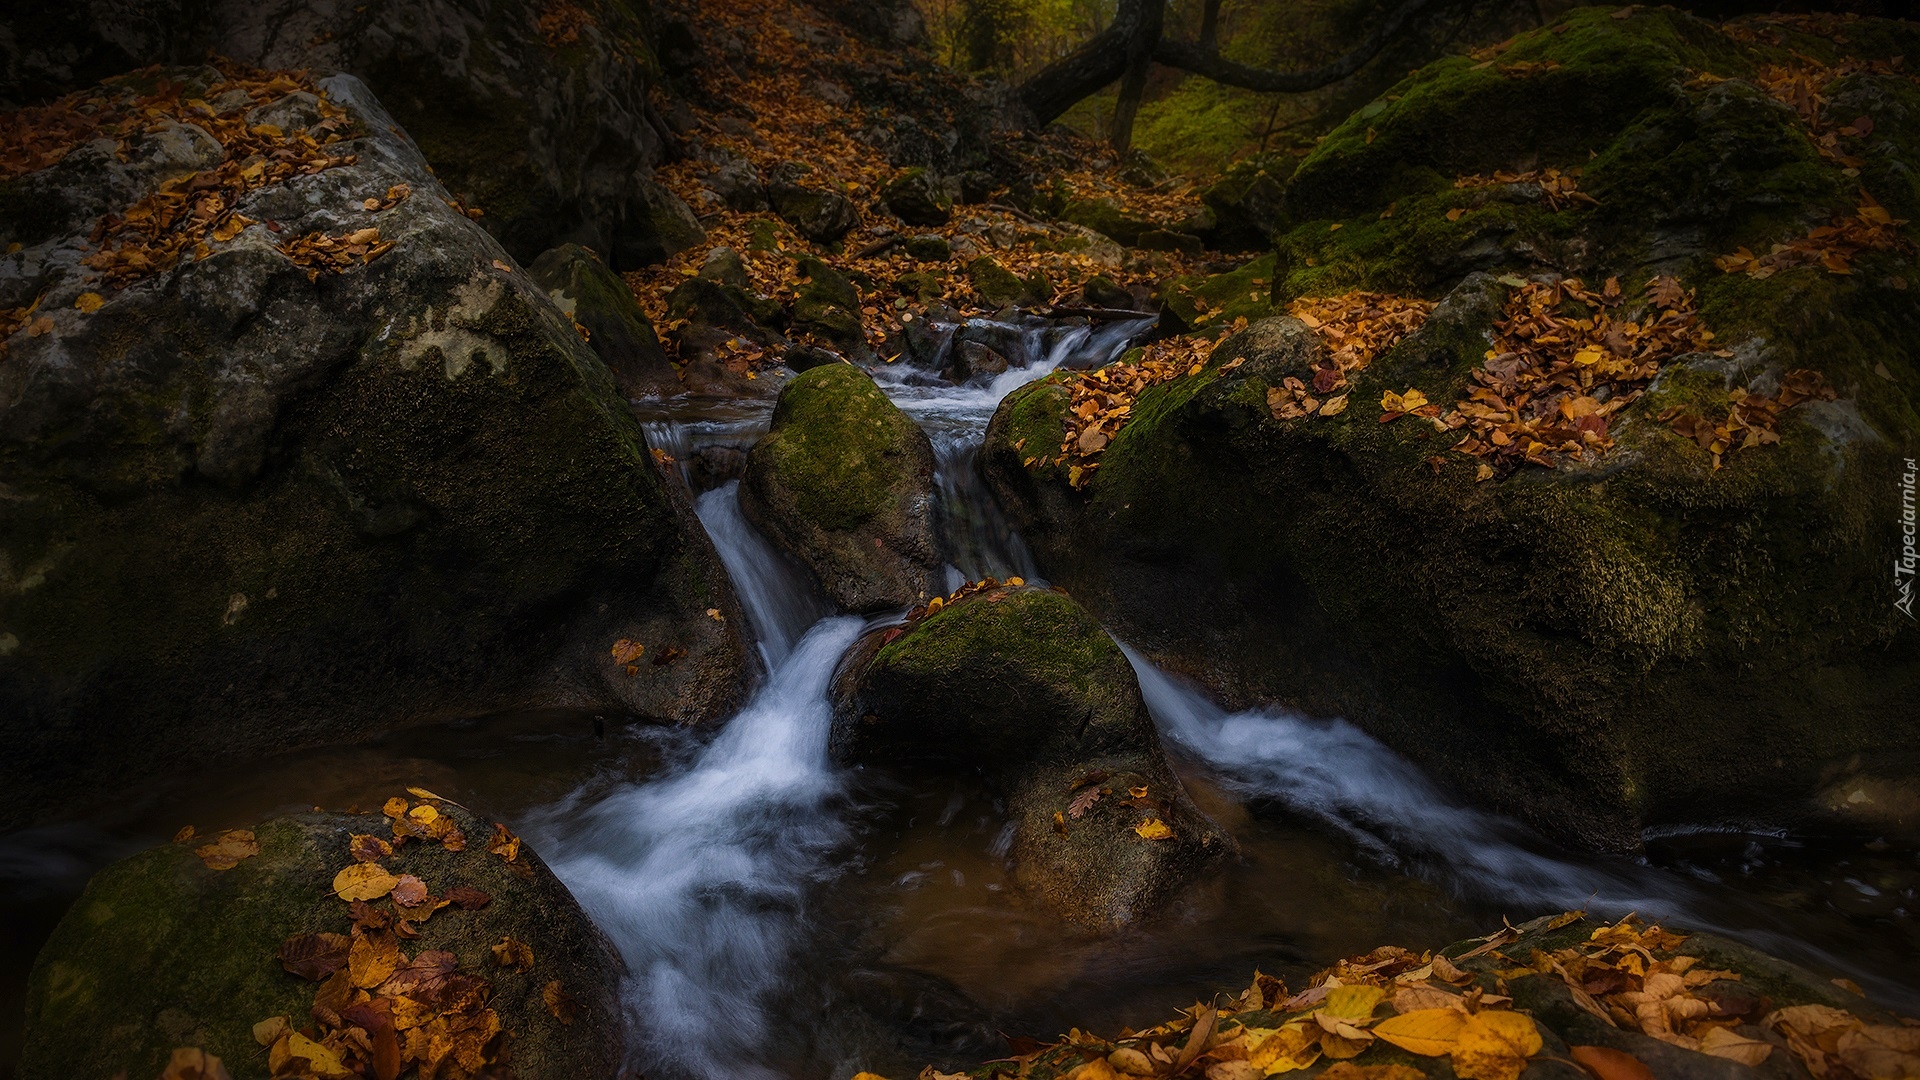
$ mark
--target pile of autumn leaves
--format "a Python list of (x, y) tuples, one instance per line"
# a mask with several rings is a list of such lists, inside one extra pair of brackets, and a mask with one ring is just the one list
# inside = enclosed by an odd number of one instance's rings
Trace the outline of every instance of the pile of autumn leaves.
[[(1534, 947), (1525, 963), (1503, 953), (1528, 934), (1552, 933), (1582, 921), (1585, 913), (1572, 912), (1501, 930), (1455, 958), (1387, 946), (1344, 960), (1314, 976), (1307, 990), (1292, 995), (1279, 979), (1258, 972), (1246, 991), (1221, 1006), (1197, 1004), (1169, 1023), (1109, 1040), (1075, 1029), (1054, 1044), (1017, 1044), (1015, 1055), (974, 1072), (973, 1077), (1059, 1076), (1062, 1080), (1119, 1080), (1124, 1077), (1205, 1077), (1209, 1080), (1257, 1080), (1333, 1062), (1320, 1075), (1331, 1080), (1419, 1080), (1427, 1074), (1406, 1059), (1446, 1058), (1458, 1080), (1514, 1080), (1534, 1062), (1553, 1059), (1600, 1080), (1651, 1080), (1652, 1071), (1634, 1055), (1603, 1046), (1571, 1045), (1566, 1059), (1545, 1053), (1546, 1040), (1532, 1016), (1514, 1009), (1507, 985), (1523, 978), (1560, 982), (1578, 1006), (1609, 1026), (1701, 1053), (1758, 1067), (1783, 1048), (1813, 1075), (1838, 1080), (1858, 1080), (1920, 1074), (1920, 1026), (1872, 1024), (1845, 1010), (1817, 1004), (1775, 1008), (1743, 986), (1741, 973), (1707, 967), (1697, 956), (1676, 952), (1687, 938), (1632, 918), (1596, 928), (1586, 940), (1550, 951)], [(1369, 1062), (1384, 1048), (1402, 1052), (1401, 1062)], [(929, 1067), (920, 1080), (962, 1080)], [(1742, 1027), (1770, 1037), (1742, 1035)]]

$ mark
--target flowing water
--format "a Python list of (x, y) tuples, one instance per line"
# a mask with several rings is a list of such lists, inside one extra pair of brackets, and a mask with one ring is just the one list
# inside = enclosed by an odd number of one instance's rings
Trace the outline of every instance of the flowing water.
[[(843, 1077), (861, 1068), (910, 1073), (926, 1060), (975, 1061), (1005, 1052), (999, 1032), (1049, 1036), (1074, 1025), (1106, 1030), (1160, 1020), (1171, 1007), (1243, 982), (1256, 966), (1295, 981), (1336, 958), (1384, 943), (1435, 945), (1549, 911), (1639, 912), (1725, 932), (1833, 975), (1850, 975), (1887, 1003), (1920, 1012), (1907, 972), (1920, 957), (1917, 853), (1863, 837), (1677, 829), (1650, 839), (1645, 862), (1560, 852), (1512, 822), (1471, 808), (1352, 725), (1265, 709), (1230, 714), (1129, 650), (1151, 712), (1197, 802), (1237, 836), (1243, 852), (1150, 925), (1108, 939), (1084, 935), (1029, 907), (1011, 881), (1006, 809), (966, 778), (836, 768), (827, 756), (830, 676), (864, 622), (835, 614), (798, 563), (773, 549), (741, 514), (734, 477), (771, 411), (766, 403), (676, 402), (643, 415), (651, 445), (673, 456), (747, 614), (766, 673), (747, 706), (710, 738), (556, 710), (409, 729), (379, 741), (194, 776), (107, 803), (93, 820), (0, 838), (0, 901), (10, 925), (0, 1006), (17, 1018), (27, 960), (92, 869), (195, 823), (204, 831), (310, 805), (373, 806), (399, 786), (419, 783), (489, 810), (526, 834), (619, 947), (631, 971), (624, 995), (635, 1021), (634, 1065), (651, 1078)], [(1107, 363), (1145, 326), (974, 326), (950, 328), (995, 343), (1010, 367), (957, 385), (939, 378), (944, 357), (878, 368), (875, 379), (932, 439), (951, 582), (1015, 574), (1038, 581), (1041, 570), (980, 479), (975, 460), (988, 419), (1004, 394), (1052, 370)], [(17, 1019), (0, 1030), (0, 1067), (18, 1040)]]

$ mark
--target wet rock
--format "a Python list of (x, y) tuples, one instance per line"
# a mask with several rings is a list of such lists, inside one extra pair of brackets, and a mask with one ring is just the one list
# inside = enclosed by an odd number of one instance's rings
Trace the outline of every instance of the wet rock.
[[(18, 1075), (25, 1080), (88, 1076), (158, 1076), (176, 1047), (194, 1045), (222, 1059), (234, 1076), (264, 1075), (265, 1050), (254, 1042), (253, 1024), (280, 1015), (306, 1028), (320, 983), (288, 973), (278, 959), (283, 941), (300, 933), (346, 934), (353, 923), (348, 904), (332, 895), (334, 874), (356, 862), (348, 847), (353, 834), (392, 837), (389, 820), (379, 815), (312, 814), (274, 818), (252, 828), (260, 852), (227, 870), (210, 870), (193, 851), (209, 836), (159, 847), (118, 862), (97, 873), (41, 951), (29, 980), (26, 1029)], [(487, 851), (492, 824), (443, 802), (437, 809), (452, 818), (468, 839), (464, 852), (414, 840), (380, 863), (393, 874), (417, 876), (434, 896), (459, 886), (485, 893), (489, 901), (473, 911), (451, 905), (414, 924), (420, 936), (400, 944), (406, 958), (441, 949), (457, 959), (456, 975), (481, 978), (501, 1028), (510, 1031), (515, 1076), (612, 1078), (618, 1075), (625, 1028), (617, 989), (625, 970), (613, 948), (537, 855), (523, 843), (512, 864)], [(525, 969), (499, 964), (490, 948), (509, 935), (530, 946), (534, 963)], [(574, 1001), (570, 1024), (562, 1024), (542, 996), (553, 981)]]
[[(0, 445), (10, 497), (0, 504), (0, 561), (7, 581), (35, 581), (0, 598), (0, 623), (13, 647), (0, 658), (0, 727), (15, 778), (0, 796), (0, 820), (20, 822), (80, 796), (76, 775), (140, 776), (372, 735), (412, 718), (562, 702), (692, 724), (730, 710), (747, 656), (736, 633), (703, 614), (734, 603), (703, 529), (660, 479), (609, 369), (542, 289), (475, 223), (456, 211), (408, 139), (358, 80), (340, 75), (319, 84), (364, 134), (328, 147), (357, 161), (250, 191), (236, 209), (258, 225), (117, 292), (81, 262), (92, 226), (19, 202), (24, 217), (63, 225), (0, 259), (0, 297), (44, 295), (52, 332), (12, 338), (0, 376)], [(58, 175), (38, 179), (56, 208), (76, 205), (61, 192), (89, 191), (121, 211), (159, 183), (137, 138), (124, 165), (108, 155), (67, 156)], [(392, 249), (337, 272), (295, 264), (281, 240), (376, 227)], [(629, 679), (606, 653), (620, 637), (687, 648), (685, 660)], [(106, 297), (97, 311), (74, 306), (89, 291)], [(372, 211), (400, 183), (412, 194)]]
[(682, 389), (678, 378), (659, 341), (654, 328), (638, 305), (630, 288), (591, 251), (577, 245), (564, 245), (543, 254), (528, 271), (559, 309), (587, 332), (588, 343), (610, 369), (622, 394), (629, 398), (670, 395)]
[(861, 317), (859, 291), (850, 279), (819, 259), (808, 257), (801, 260), (796, 270), (805, 280), (796, 293), (793, 315), (793, 328), (796, 333), (811, 333), (830, 341), (856, 363), (870, 363), (876, 358), (866, 336)]
[(908, 224), (922, 227), (943, 225), (951, 219), (953, 206), (958, 193), (958, 185), (952, 179), (938, 176), (924, 168), (917, 167), (906, 170), (883, 187), (881, 197), (891, 212)]
[(922, 262), (944, 262), (952, 257), (953, 251), (951, 244), (946, 238), (937, 234), (919, 234), (911, 237), (905, 241), (905, 250), (910, 257)]
[(1047, 303), (1051, 298), (1052, 289), (1044, 274), (1038, 271), (1026, 279), (1020, 278), (991, 256), (980, 256), (969, 263), (967, 269), (970, 280), (976, 292), (987, 305), (996, 308), (1019, 306), (1036, 306)]
[(1094, 929), (1113, 930), (1151, 916), (1211, 861), (1233, 849), (1231, 839), (1195, 808), (1165, 760), (1129, 663), (1100, 625), (1073, 601), (1048, 589), (998, 588), (955, 603), (906, 628), (877, 631), (851, 650), (836, 680), (835, 755), (844, 761), (889, 766), (908, 765), (980, 773), (1006, 798), (1015, 826), (1015, 878), (1023, 889), (1065, 917)]
[(563, 242), (578, 242), (604, 253), (617, 271), (653, 260), (645, 250), (627, 251), (627, 242), (653, 247), (660, 235), (657, 196), (633, 178), (661, 161), (663, 149), (647, 66), (632, 63), (633, 45), (653, 36), (641, 15), (624, 5), (604, 5), (556, 46), (539, 25), (547, 5), (530, 0), (476, 6), (453, 0), (375, 6), (352, 0), (218, 0), (208, 4), (161, 0), (154, 3), (39, 8), (9, 23), (8, 61), (0, 68), (0, 100), (21, 103), (77, 89), (127, 69), (218, 56), (264, 68), (350, 73), (363, 79), (429, 162), (449, 193), (486, 212), (480, 222), (522, 263)]
[(761, 297), (745, 288), (698, 276), (684, 280), (668, 294), (668, 312), (678, 324), (671, 332), (678, 353), (684, 365), (680, 379), (688, 392), (702, 396), (754, 398), (771, 398), (780, 391), (777, 381), (747, 378), (745, 368), (727, 361), (743, 342), (765, 349), (785, 349), (791, 344), (780, 329), (787, 324), (787, 314), (777, 301)]
[(796, 344), (787, 350), (783, 361), (788, 368), (797, 373), (825, 365), (845, 362), (842, 357), (828, 350), (812, 345)]
[(846, 235), (858, 222), (857, 210), (846, 196), (837, 192), (811, 186), (806, 182), (811, 171), (806, 165), (788, 161), (772, 170), (767, 180), (767, 197), (775, 212), (804, 236), (817, 243), (835, 243)]
[(819, 366), (794, 378), (780, 394), (768, 433), (752, 448), (740, 491), (742, 510), (762, 531), (812, 569), (830, 598), (843, 610), (867, 612), (906, 607), (934, 592), (940, 561), (933, 525), (933, 453), (927, 436), (879, 390), (867, 374), (845, 363)]
[(635, 179), (630, 188), (631, 208), (625, 219), (614, 229), (611, 244), (618, 268), (629, 269), (661, 263), (682, 251), (695, 247), (705, 241), (705, 233), (691, 209), (677, 196), (649, 180)]
[(952, 374), (953, 382), (964, 382), (977, 376), (991, 376), (1004, 373), (1009, 365), (1007, 357), (987, 346), (975, 341), (962, 341), (956, 350)]

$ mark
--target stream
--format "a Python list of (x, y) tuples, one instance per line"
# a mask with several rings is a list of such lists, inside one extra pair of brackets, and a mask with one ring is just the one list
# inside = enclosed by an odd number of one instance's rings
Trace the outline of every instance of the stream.
[[(632, 1064), (649, 1078), (843, 1078), (860, 1069), (911, 1075), (928, 1060), (1001, 1057), (1007, 1035), (1147, 1025), (1197, 997), (1244, 985), (1256, 967), (1296, 982), (1335, 959), (1387, 943), (1430, 947), (1564, 908), (1641, 915), (1720, 932), (1863, 986), (1886, 1005), (1920, 1013), (1909, 970), (1920, 957), (1920, 930), (1913, 918), (1920, 858), (1871, 837), (1698, 828), (1651, 835), (1642, 861), (1563, 852), (1512, 821), (1472, 808), (1353, 725), (1268, 708), (1232, 713), (1128, 649), (1152, 715), (1197, 803), (1237, 836), (1244, 856), (1202, 882), (1154, 924), (1108, 938), (1089, 937), (1026, 905), (1012, 883), (1006, 813), (982, 786), (963, 779), (837, 768), (828, 757), (829, 683), (839, 658), (870, 622), (833, 612), (799, 565), (770, 546), (740, 513), (736, 478), (743, 452), (766, 426), (772, 403), (672, 402), (642, 405), (649, 440), (675, 457), (750, 623), (765, 673), (744, 709), (710, 737), (556, 710), (410, 728), (377, 741), (192, 777), (106, 803), (94, 819), (0, 837), (0, 903), (7, 919), (0, 1063), (17, 1054), (23, 982), (34, 952), (94, 868), (166, 837), (182, 823), (238, 823), (307, 805), (373, 805), (400, 785), (420, 784), (487, 807), (527, 836), (620, 949), (631, 971), (624, 995), (638, 1031)], [(1044, 576), (980, 478), (975, 459), (994, 407), (1010, 391), (1057, 368), (1096, 366), (1117, 357), (1145, 323), (973, 327), (1005, 347), (1010, 369), (956, 386), (907, 360), (872, 372), (888, 395), (926, 430), (936, 451), (940, 522), (952, 585), (988, 576)]]

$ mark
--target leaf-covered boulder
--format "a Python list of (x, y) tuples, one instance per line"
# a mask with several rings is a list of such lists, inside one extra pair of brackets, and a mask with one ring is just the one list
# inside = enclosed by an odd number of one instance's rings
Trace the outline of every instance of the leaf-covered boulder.
[(768, 433), (750, 450), (741, 487), (741, 505), (750, 521), (812, 570), (830, 598), (844, 610), (867, 612), (906, 607), (935, 593), (941, 561), (934, 529), (933, 454), (928, 436), (882, 393), (867, 374), (848, 364), (823, 364), (794, 377), (779, 394)]
[(584, 331), (583, 336), (611, 371), (622, 394), (630, 398), (671, 395), (682, 387), (650, 321), (640, 308), (630, 288), (592, 251), (572, 243), (544, 252), (528, 271), (561, 311)]
[[(686, 501), (661, 476), (610, 372), (545, 293), (478, 225), (456, 210), (410, 142), (357, 79), (231, 75), (195, 69), (139, 74), (87, 95), (96, 121), (57, 162), (7, 179), (0, 262), (0, 463), (9, 495), (0, 505), (0, 735), (9, 747), (0, 819), (52, 813), (77, 775), (136, 775), (368, 736), (413, 719), (545, 704), (606, 708), (672, 722), (702, 722), (731, 708), (746, 653), (731, 623), (704, 614), (735, 609), (727, 581)], [(623, 637), (679, 659), (627, 668), (609, 653)]]
[(837, 759), (855, 763), (980, 773), (1005, 798), (1013, 821), (1015, 878), (1023, 889), (1074, 922), (1104, 930), (1131, 924), (1156, 913), (1211, 860), (1230, 851), (1233, 841), (1195, 808), (1165, 759), (1129, 661), (1097, 622), (1069, 598), (1047, 589), (1003, 586), (976, 593), (898, 628), (877, 631), (852, 649), (836, 680), (837, 710), (832, 742)]
[(366, 82), (426, 158), (450, 193), (485, 214), (479, 220), (522, 262), (564, 241), (576, 241), (606, 253), (616, 270), (632, 269), (699, 242), (699, 229), (678, 199), (641, 177), (663, 157), (664, 124), (648, 97), (657, 87), (650, 35), (642, 11), (616, 0), (585, 0), (560, 6), (525, 0), (472, 4), (449, 0), (402, 4), (367, 4), (349, 0), (190, 3), (162, 0), (152, 4), (40, 5), (11, 22), (9, 53), (0, 81), (0, 100), (26, 105), (77, 89), (108, 75), (146, 64), (195, 63), (212, 54), (267, 68), (350, 73)]
[(1582, 844), (1631, 850), (1649, 824), (1801, 815), (1838, 775), (1897, 773), (1920, 737), (1901, 703), (1920, 693), (1920, 636), (1895, 604), (1893, 494), (1920, 429), (1909, 388), (1920, 375), (1920, 272), (1904, 219), (1920, 210), (1899, 182), (1920, 159), (1907, 129), (1795, 112), (1789, 65), (1833, 96), (1872, 86), (1893, 119), (1916, 89), (1886, 58), (1915, 44), (1907, 25), (1860, 19), (1835, 40), (1798, 29), (1720, 28), (1675, 11), (1580, 9), (1487, 55), (1439, 60), (1334, 131), (1293, 175), (1273, 278), (1276, 299), (1314, 321), (1260, 320), (1220, 342), (1203, 370), (1144, 390), (1097, 460), (1063, 466), (1050, 449), (1074, 430), (1068, 375), (1021, 390), (1000, 406), (983, 461), (1046, 569), (1128, 642), (1235, 701), (1280, 701), (1318, 715), (1345, 715), (1474, 797)]
[[(266, 1077), (271, 1060), (282, 1054), (372, 1065), (383, 1041), (406, 1067), (434, 1061), (441, 1075), (473, 1075), (510, 1049), (513, 1074), (529, 1080), (617, 1076), (625, 1029), (617, 988), (625, 972), (616, 951), (537, 855), (515, 838), (497, 844), (495, 826), (450, 803), (424, 799), (398, 816), (309, 813), (275, 818), (248, 829), (188, 838), (123, 859), (96, 874), (40, 952), (28, 982), (25, 1043), (17, 1076), (29, 1080), (84, 1076), (159, 1076), (174, 1050), (193, 1047), (219, 1058), (233, 1077)], [(461, 833), (453, 845), (422, 835), (450, 824)]]

